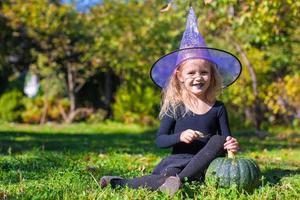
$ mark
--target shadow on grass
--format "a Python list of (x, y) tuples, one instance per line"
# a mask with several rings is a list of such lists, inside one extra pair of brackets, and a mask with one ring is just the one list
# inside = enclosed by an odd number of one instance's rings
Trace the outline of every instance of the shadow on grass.
[[(113, 133), (78, 133), (54, 132), (50, 134), (42, 131), (37, 133), (25, 131), (0, 131), (0, 154), (9, 156), (0, 161), (0, 169), (3, 173), (0, 181), (4, 184), (13, 184), (21, 182), (23, 176), (28, 180), (39, 180), (45, 177), (49, 177), (49, 173), (55, 173), (58, 169), (63, 174), (65, 173), (64, 169), (70, 169), (81, 172), (89, 180), (91, 180), (91, 176), (87, 174), (94, 170), (100, 175), (111, 174), (123, 174), (129, 170), (115, 166), (111, 166), (104, 168), (98, 166), (94, 169), (89, 167), (88, 161), (89, 153), (103, 154), (111, 152), (134, 154), (141, 154), (152, 153), (161, 157), (166, 152), (156, 147), (155, 142), (155, 130), (150, 130), (140, 133), (125, 133), (121, 131)], [(78, 159), (87, 165), (87, 169), (81, 167), (73, 162)], [(16, 156), (21, 153), (23, 156)]]
[[(15, 131), (0, 131), (0, 153), (3, 154), (16, 153), (25, 151), (29, 151), (33, 149), (40, 149), (44, 151), (65, 152), (65, 151), (76, 152), (93, 152), (104, 153), (110, 151), (134, 154), (153, 153), (161, 155), (164, 151), (156, 147), (155, 142), (155, 130), (149, 130), (142, 133), (135, 133), (133, 134), (121, 132), (109, 133), (95, 133), (73, 134), (61, 132), (54, 132), (50, 134), (45, 132), (36, 133)], [(258, 138), (251, 132), (238, 132), (233, 134), (234, 136), (238, 138), (241, 148), (247, 151), (260, 150), (268, 149), (269, 150), (281, 148), (299, 148), (299, 142), (293, 143), (289, 142), (286, 140), (278, 140), (272, 136), (263, 140)]]
[(279, 183), (282, 178), (296, 175), (300, 175), (300, 169), (292, 170), (276, 168), (274, 169), (269, 169), (262, 173), (263, 176), (266, 177), (266, 181), (272, 184), (276, 184)]
[(5, 154), (16, 153), (25, 151), (29, 151), (33, 149), (40, 149), (44, 151), (48, 151), (63, 152), (67, 151), (74, 152), (94, 152), (103, 153), (110, 151), (133, 154), (152, 153), (159, 153), (160, 150), (155, 146), (155, 132), (149, 131), (139, 134), (116, 133), (110, 134), (94, 133), (96, 134), (77, 134), (55, 133), (51, 134), (47, 133), (35, 133), (7, 131), (3, 132), (0, 131), (0, 153)]
[(280, 148), (282, 149), (287, 148), (292, 149), (296, 149), (300, 147), (300, 143), (298, 139), (300, 137), (300, 133), (295, 133), (292, 135), (287, 136), (283, 138), (277, 137), (275, 136), (277, 135), (269, 135), (265, 138), (258, 138), (253, 131), (240, 131), (233, 133), (233, 136), (237, 138), (240, 144), (242, 151), (246, 151), (269, 150), (277, 150)]

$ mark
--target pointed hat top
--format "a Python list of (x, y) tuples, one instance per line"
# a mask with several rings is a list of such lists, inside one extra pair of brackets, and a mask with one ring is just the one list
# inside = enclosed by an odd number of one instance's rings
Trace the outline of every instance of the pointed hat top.
[(180, 45), (180, 49), (195, 47), (207, 47), (203, 38), (199, 31), (198, 26), (197, 18), (194, 11), (192, 7), (190, 7), (188, 16), (186, 24), (186, 28), (183, 34), (183, 36)]

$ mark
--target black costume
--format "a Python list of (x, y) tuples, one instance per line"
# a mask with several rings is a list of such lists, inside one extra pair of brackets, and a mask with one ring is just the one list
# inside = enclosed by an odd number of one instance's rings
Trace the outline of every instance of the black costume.
[[(217, 100), (210, 110), (204, 114), (197, 114), (190, 112), (184, 116), (180, 115), (183, 111), (183, 107), (179, 107), (178, 111), (178, 115), (173, 117), (165, 115), (161, 121), (160, 127), (157, 133), (156, 143), (158, 147), (163, 148), (173, 147), (171, 155), (165, 158), (156, 166), (151, 175), (130, 179), (120, 179), (112, 180), (111, 184), (114, 187), (118, 185), (123, 186), (127, 185), (127, 186), (132, 188), (145, 187), (154, 190), (158, 189), (165, 181), (167, 177), (178, 175), (182, 181), (186, 177), (190, 180), (202, 180), (204, 172), (212, 160), (219, 156), (225, 155), (224, 144), (227, 136), (231, 135), (228, 122), (227, 112), (223, 103)], [(187, 129), (190, 129), (202, 132), (205, 137), (193, 141), (192, 143), (188, 144), (180, 142), (180, 134)]]

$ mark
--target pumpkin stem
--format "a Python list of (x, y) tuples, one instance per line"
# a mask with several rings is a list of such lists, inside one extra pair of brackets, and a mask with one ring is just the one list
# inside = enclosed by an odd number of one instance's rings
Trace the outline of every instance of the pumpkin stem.
[(232, 151), (228, 150), (227, 149), (228, 157), (228, 158), (235, 159), (235, 155)]

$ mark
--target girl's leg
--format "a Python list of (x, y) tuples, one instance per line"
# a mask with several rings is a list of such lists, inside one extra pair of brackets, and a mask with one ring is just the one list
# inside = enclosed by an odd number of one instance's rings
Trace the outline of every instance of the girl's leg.
[(224, 145), (226, 138), (227, 137), (219, 135), (215, 135), (210, 138), (210, 139), (206, 145), (195, 155), (187, 165), (178, 175), (178, 176), (182, 181), (185, 177), (189, 178), (196, 177), (204, 173), (204, 170), (208, 167), (211, 162), (212, 161), (219, 156), (223, 155), (225, 151), (224, 149)]
[(180, 172), (190, 161), (194, 155), (190, 154), (173, 154), (161, 160), (159, 164), (155, 167), (152, 173), (153, 174), (159, 174), (167, 176), (172, 176), (171, 174), (175, 175), (175, 174)]
[(151, 190), (155, 190), (165, 181), (167, 177), (162, 175), (148, 175), (144, 176), (131, 179), (124, 179), (120, 180), (120, 179), (113, 180), (112, 179), (111, 184), (114, 189), (116, 186), (120, 186), (123, 187), (127, 186), (130, 188), (137, 189), (140, 187), (142, 187), (147, 188)]
[(226, 137), (218, 135), (213, 135), (210, 139), (206, 145), (194, 156), (193, 156), (191, 160), (181, 172), (177, 175), (168, 177), (164, 183), (159, 187), (160, 191), (164, 191), (169, 193), (170, 196), (173, 196), (178, 189), (179, 189), (184, 178), (186, 177), (189, 179), (201, 176), (212, 160), (221, 155), (224, 154), (224, 145)]
[(149, 189), (152, 190), (157, 190), (165, 181), (169, 176), (174, 176), (180, 172), (182, 170), (178, 168), (169, 168), (166, 170), (166, 174), (153, 174), (135, 178), (131, 179), (116, 179), (111, 181), (111, 183), (112, 187), (121, 186), (128, 186), (128, 187), (136, 189), (140, 187), (144, 187)]

